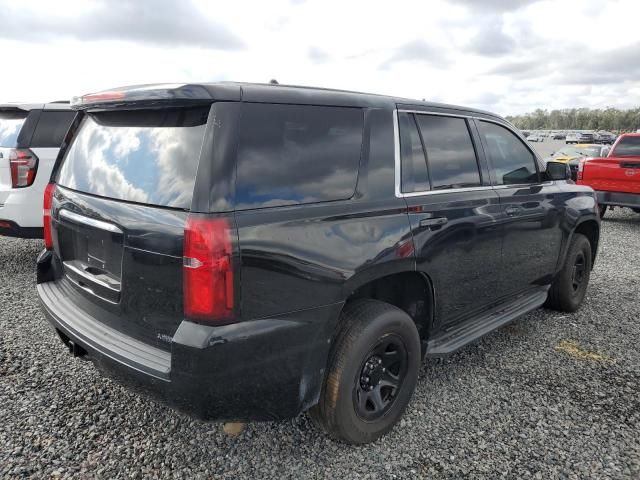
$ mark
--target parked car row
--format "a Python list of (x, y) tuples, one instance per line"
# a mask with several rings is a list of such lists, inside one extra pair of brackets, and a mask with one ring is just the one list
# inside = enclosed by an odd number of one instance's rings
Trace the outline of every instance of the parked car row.
[(37, 260), (37, 288), (44, 314), (72, 355), (89, 357), (101, 371), (176, 408), (207, 420), (240, 421), (288, 418), (306, 410), (331, 436), (349, 443), (369, 443), (389, 431), (400, 418), (413, 393), (424, 356), (444, 356), (542, 305), (568, 312), (577, 310), (585, 296), (599, 240), (600, 219), (594, 190), (571, 181), (567, 164), (550, 159), (545, 164), (512, 125), (497, 115), (465, 108), (361, 93), (277, 85), (216, 83), (131, 87), (81, 96), (58, 110), (66, 115), (55, 122), (56, 146), (34, 142), (52, 106), (12, 110), (2, 128), (8, 168), (2, 178), (7, 191), (30, 188), (34, 196), (44, 195), (42, 223), (11, 220), (22, 228), (43, 228), (45, 248)]
[(602, 131), (566, 131), (526, 131), (527, 130), (521, 132), (528, 141), (537, 142), (543, 142), (546, 138), (550, 138), (554, 140), (565, 140), (566, 144), (592, 143), (603, 144), (613, 144), (617, 136), (610, 132)]

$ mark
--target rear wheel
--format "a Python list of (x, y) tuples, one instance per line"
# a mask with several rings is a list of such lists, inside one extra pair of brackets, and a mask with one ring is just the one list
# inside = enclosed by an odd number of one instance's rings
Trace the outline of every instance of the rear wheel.
[(545, 306), (558, 310), (568, 312), (574, 312), (579, 308), (585, 296), (590, 277), (592, 262), (592, 257), (591, 246), (588, 240), (584, 235), (575, 233), (568, 250), (564, 265), (551, 286)]
[(419, 335), (413, 320), (403, 311), (389, 304), (374, 300), (360, 300), (347, 305), (341, 317), (342, 328), (338, 334), (329, 359), (328, 369), (318, 405), (309, 410), (312, 418), (334, 438), (352, 444), (361, 444), (373, 441), (391, 430), (400, 418), (412, 396), (417, 380), (421, 357)]
[(608, 207), (605, 205), (599, 205), (598, 208), (599, 208), (599, 212), (600, 218), (603, 218), (605, 215)]

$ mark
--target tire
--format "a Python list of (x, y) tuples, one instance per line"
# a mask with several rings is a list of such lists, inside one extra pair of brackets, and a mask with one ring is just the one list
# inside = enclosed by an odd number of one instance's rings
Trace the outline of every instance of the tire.
[[(358, 300), (346, 306), (340, 319), (341, 327), (331, 351), (319, 403), (309, 411), (312, 418), (333, 438), (351, 444), (364, 444), (374, 441), (392, 429), (402, 415), (412, 396), (417, 381), (421, 358), (421, 347), (419, 335), (414, 322), (405, 312), (389, 304), (374, 300)], [(391, 379), (397, 386), (386, 385)]]
[[(574, 234), (566, 256), (564, 265), (551, 286), (545, 306), (557, 310), (565, 312), (575, 312), (580, 306), (585, 296), (590, 277), (592, 262), (592, 254), (590, 242), (584, 235), (577, 233)], [(574, 266), (576, 269), (574, 274)]]
[(632, 208), (632, 210), (636, 213), (640, 214), (640, 208)]
[(606, 206), (608, 205), (598, 205), (600, 219), (601, 217), (602, 219), (605, 215), (608, 207)]

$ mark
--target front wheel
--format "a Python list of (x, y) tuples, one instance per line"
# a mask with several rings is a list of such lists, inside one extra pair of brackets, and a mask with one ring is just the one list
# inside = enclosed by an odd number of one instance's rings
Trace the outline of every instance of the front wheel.
[(576, 233), (573, 237), (566, 256), (564, 265), (551, 286), (545, 306), (554, 309), (566, 312), (574, 312), (579, 308), (585, 296), (589, 281), (592, 265), (592, 254), (590, 242), (584, 235)]
[(314, 406), (309, 412), (314, 420), (334, 438), (352, 444), (361, 444), (372, 442), (392, 429), (402, 415), (412, 396), (417, 380), (421, 357), (420, 339), (415, 323), (405, 312), (389, 304), (374, 300), (358, 300), (346, 306), (340, 320), (342, 327), (338, 334), (330, 355), (327, 372), (318, 405)]

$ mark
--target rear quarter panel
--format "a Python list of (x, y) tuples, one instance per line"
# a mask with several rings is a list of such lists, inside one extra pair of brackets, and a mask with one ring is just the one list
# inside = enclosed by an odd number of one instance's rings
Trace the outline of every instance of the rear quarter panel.
[(405, 201), (394, 194), (394, 153), (392, 107), (388, 109), (370, 109), (366, 111), (363, 145), (356, 191), (352, 200), (240, 211), (236, 213), (240, 249), (242, 293), (241, 316), (246, 320), (273, 316), (288, 312), (310, 309), (343, 302), (351, 292), (367, 281), (391, 273), (414, 269), (413, 249), (402, 246), (412, 242)]

